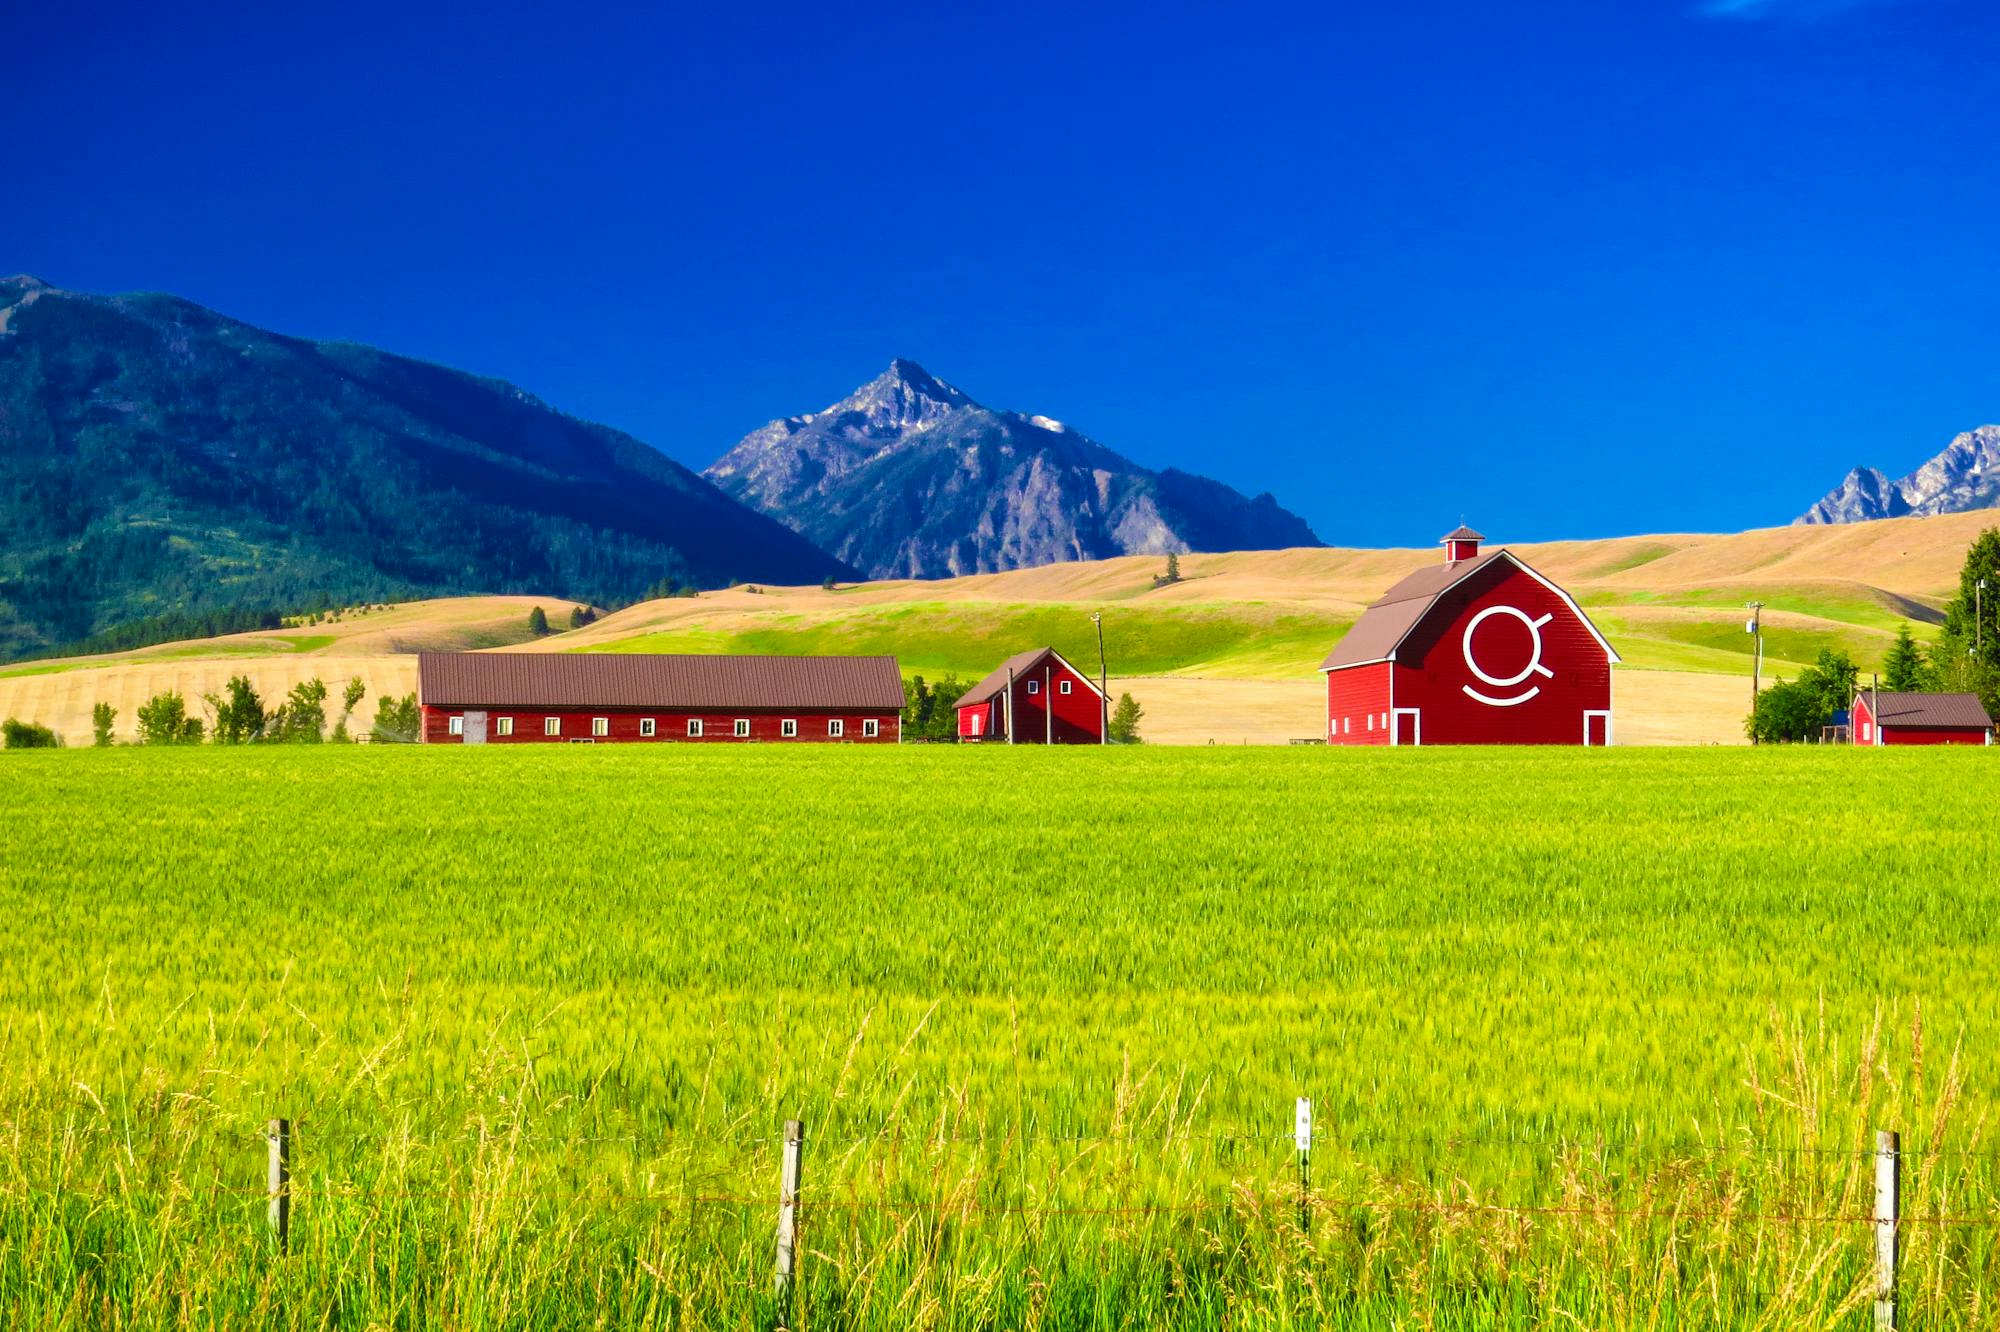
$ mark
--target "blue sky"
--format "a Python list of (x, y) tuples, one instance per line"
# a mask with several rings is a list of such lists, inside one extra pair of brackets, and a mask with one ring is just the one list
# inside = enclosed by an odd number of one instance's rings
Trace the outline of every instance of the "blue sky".
[(2000, 419), (2000, 99), (1992, 94), (2000, 16), (1979, 0), (1650, 0), (1438, 3), (1254, 8), (961, 6), (451, 7), (413, 17), (394, 8), (38, 5), (16, 12), (0, 132), (12, 158), (0, 266), (89, 290), (164, 289), (286, 333), (354, 339), (516, 381), (561, 408), (624, 428), (697, 467), (770, 417), (819, 408), (906, 355), (990, 405), (1054, 415), (1134, 458), (1272, 491), (1336, 544), (1426, 544), (1464, 515), (1506, 539), (1738, 528), (1786, 521), (1862, 460), (1900, 474), (1964, 429)]

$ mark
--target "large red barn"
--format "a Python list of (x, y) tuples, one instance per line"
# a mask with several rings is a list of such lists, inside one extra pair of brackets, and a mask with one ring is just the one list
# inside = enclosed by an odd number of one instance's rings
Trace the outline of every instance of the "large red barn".
[(1101, 744), (1105, 737), (1105, 698), (1098, 685), (1049, 646), (1020, 653), (1007, 659), (963, 695), (957, 703), (958, 737), (963, 741), (994, 741), (1024, 743)]
[(1345, 745), (1530, 744), (1609, 745), (1612, 741), (1612, 669), (1619, 655), (1565, 591), (1504, 548), (1480, 554), (1481, 534), (1462, 526), (1444, 538), (1445, 562), (1404, 578), (1364, 612), (1321, 666), (1327, 685), (1327, 742)]
[(1863, 690), (1857, 695), (1852, 709), (1850, 733), (1854, 742), (1863, 745), (1991, 745), (1994, 723), (1975, 693), (1934, 693)]
[(419, 658), (419, 691), (424, 743), (644, 742), (835, 742), (892, 743), (900, 739), (903, 687), (896, 658), (564, 653), (425, 653)]

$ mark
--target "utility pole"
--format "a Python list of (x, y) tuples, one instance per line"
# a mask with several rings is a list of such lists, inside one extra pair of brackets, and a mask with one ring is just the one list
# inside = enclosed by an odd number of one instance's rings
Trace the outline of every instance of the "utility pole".
[(1100, 658), (1100, 744), (1108, 744), (1108, 717), (1109, 713), (1108, 692), (1108, 682), (1102, 626), (1101, 613), (1093, 613), (1090, 617), (1096, 627), (1097, 641)]
[(1986, 579), (1982, 577), (1977, 580), (1975, 586), (1975, 643), (1974, 658), (1983, 660), (1983, 591), (1986, 585)]
[[(1753, 717), (1761, 685), (1761, 612), (1765, 604), (1760, 601), (1754, 601), (1746, 605), (1753, 611), (1752, 619), (1746, 626), (1746, 631), (1753, 636), (1753, 670), (1752, 713)], [(1758, 742), (1753, 728), (1751, 736), (1751, 742), (1754, 747)]]

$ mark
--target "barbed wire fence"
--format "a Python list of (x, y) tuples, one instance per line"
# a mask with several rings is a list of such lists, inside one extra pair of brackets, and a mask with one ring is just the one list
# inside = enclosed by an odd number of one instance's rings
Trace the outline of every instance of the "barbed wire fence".
[[(1902, 1239), (1915, 1231), (2000, 1231), (2000, 1211), (1904, 1211), (1901, 1184), (1907, 1164), (1929, 1160), (2000, 1163), (2000, 1147), (1903, 1148), (1899, 1133), (1880, 1131), (1871, 1147), (1802, 1143), (1623, 1140), (1607, 1135), (1562, 1138), (1364, 1130), (1315, 1136), (1310, 1100), (1298, 1099), (1293, 1132), (1246, 1131), (1091, 1134), (1012, 1128), (974, 1133), (910, 1130), (899, 1123), (810, 1140), (816, 1152), (852, 1153), (869, 1147), (926, 1148), (1031, 1144), (1073, 1147), (1236, 1146), (1295, 1151), (1298, 1177), (1236, 1182), (1224, 1195), (1160, 1202), (1001, 1201), (961, 1192), (929, 1199), (863, 1198), (810, 1188), (805, 1121), (787, 1120), (781, 1133), (547, 1133), (514, 1127), (422, 1139), (427, 1145), (622, 1146), (639, 1153), (695, 1143), (759, 1150), (778, 1147), (778, 1176), (770, 1193), (692, 1188), (561, 1190), (496, 1186), (386, 1188), (330, 1181), (298, 1190), (299, 1120), (278, 1117), (238, 1140), (262, 1145), (265, 1168), (262, 1187), (216, 1180), (177, 1186), (177, 1196), (238, 1202), (248, 1211), (261, 1203), (274, 1252), (289, 1253), (295, 1226), (311, 1217), (308, 1208), (352, 1201), (524, 1201), (626, 1208), (727, 1209), (747, 1219), (761, 1211), (774, 1218), (773, 1279), (778, 1297), (787, 1298), (797, 1282), (803, 1220), (811, 1215), (958, 1218), (1134, 1218), (1296, 1210), (1301, 1233), (1320, 1225), (1355, 1225), (1376, 1216), (1584, 1221), (1601, 1225), (1744, 1225), (1872, 1229), (1878, 1325), (1893, 1326)], [(1610, 1156), (1661, 1163), (1734, 1156), (1873, 1165), (1873, 1205), (1710, 1207), (1620, 1203), (1610, 1198), (1536, 1203), (1428, 1198), (1315, 1190), (1311, 1170), (1315, 1147), (1348, 1160), (1371, 1148), (1409, 1149), (1436, 1160), (1487, 1151), (1590, 1160)], [(19, 1122), (0, 1121), (0, 1131), (20, 1132)], [(72, 1180), (63, 1192), (82, 1195)]]

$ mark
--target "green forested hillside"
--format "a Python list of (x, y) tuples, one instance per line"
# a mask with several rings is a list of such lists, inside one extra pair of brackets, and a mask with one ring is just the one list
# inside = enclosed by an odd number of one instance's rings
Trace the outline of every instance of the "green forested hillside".
[(750, 511), (637, 439), (557, 412), (514, 386), (352, 345), (316, 343), (270, 334), (168, 295), (84, 296), (21, 277), (0, 281), (0, 657), (33, 654), (145, 616), (228, 607), (284, 607), (469, 592), (548, 591), (610, 602), (666, 584), (716, 585), (744, 578), (799, 583), (849, 571), (779, 523)]

